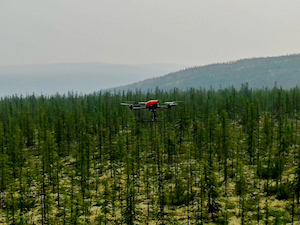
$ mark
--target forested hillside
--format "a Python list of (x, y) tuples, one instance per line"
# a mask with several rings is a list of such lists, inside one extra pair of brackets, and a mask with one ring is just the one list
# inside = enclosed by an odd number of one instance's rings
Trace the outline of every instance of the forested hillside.
[[(191, 89), (183, 91), (176, 89), (167, 92), (157, 89), (153, 93), (133, 92), (114, 93), (103, 92), (86, 95), (69, 94), (52, 96), (5, 97), (0, 100), (0, 224), (299, 224), (300, 218), (300, 89), (296, 87), (288, 90), (278, 88), (253, 90), (244, 84), (240, 90), (233, 88), (217, 90)], [(158, 99), (162, 102), (175, 100), (182, 101), (177, 107), (157, 112), (158, 122), (149, 122), (152, 113), (147, 110), (139, 112), (120, 105), (124, 101), (144, 101), (150, 99)]]
[(115, 88), (118, 90), (130, 90), (135, 91), (136, 89), (144, 91), (153, 90), (157, 87), (164, 90), (171, 90), (175, 87), (184, 90), (190, 87), (212, 89), (227, 88), (233, 86), (236, 88), (240, 88), (242, 83), (248, 83), (251, 88), (263, 88), (267, 87), (272, 88), (276, 82), (280, 86), (286, 89), (293, 87), (300, 84), (300, 54), (297, 55), (247, 59), (240, 60), (233, 62), (215, 64), (199, 67), (189, 68), (160, 77), (150, 79), (138, 82), (128, 85)]

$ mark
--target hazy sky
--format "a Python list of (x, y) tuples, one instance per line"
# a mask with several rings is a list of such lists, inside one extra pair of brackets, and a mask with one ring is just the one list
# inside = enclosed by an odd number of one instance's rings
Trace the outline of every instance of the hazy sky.
[(174, 63), (194, 66), (252, 57), (282, 55), (300, 53), (300, 0), (161, 0), (0, 0), (0, 65), (33, 64), (77, 62), (99, 62), (129, 64), (162, 63)]

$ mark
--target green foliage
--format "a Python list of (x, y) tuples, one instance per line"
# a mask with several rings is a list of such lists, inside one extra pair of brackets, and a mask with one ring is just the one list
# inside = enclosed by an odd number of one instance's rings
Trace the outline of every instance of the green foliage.
[(284, 169), (283, 167), (270, 166), (269, 168), (267, 167), (259, 167), (258, 171), (258, 175), (260, 178), (267, 179), (275, 179), (279, 178), (280, 174), (282, 174), (282, 173)]
[(191, 191), (188, 189), (188, 185), (183, 182), (180, 180), (179, 179), (176, 183), (174, 188), (170, 189), (165, 191), (166, 204), (169, 205), (179, 206), (182, 205), (186, 205), (190, 202), (193, 201), (196, 194), (195, 192)]
[(275, 218), (273, 222), (274, 225), (285, 224), (289, 223), (290, 221), (290, 219), (285, 211), (277, 210), (271, 210), (270, 212), (270, 216), (274, 217)]
[[(44, 96), (8, 97), (0, 99), (0, 223), (55, 224), (84, 224), (92, 223), (120, 224), (157, 223), (166, 224), (169, 220), (174, 224), (189, 223), (193, 224), (202, 223), (227, 224), (234, 219), (247, 223), (274, 219), (278, 224), (290, 223), (293, 215), (294, 221), (299, 220), (299, 206), (292, 201), (299, 201), (300, 164), (299, 131), (300, 89), (283, 90), (278, 88), (259, 90), (252, 90), (248, 85), (244, 85), (240, 91), (234, 88), (222, 89), (217, 91), (191, 88), (185, 91), (174, 90), (166, 92), (159, 89), (145, 94), (140, 91), (114, 94), (101, 92), (83, 96), (72, 92), (67, 95)], [(148, 98), (156, 98), (163, 102), (173, 100), (183, 101), (175, 108), (157, 111), (157, 115), (162, 121), (154, 122), (141, 122), (142, 118), (151, 118), (150, 111), (132, 111), (120, 105), (120, 102), (135, 100), (143, 101)], [(282, 216), (271, 201), (282, 204)], [(292, 205), (294, 210), (286, 209)]]
[(277, 199), (282, 200), (287, 200), (292, 198), (293, 196), (293, 191), (291, 182), (287, 181), (285, 183), (277, 184), (279, 185), (267, 186), (265, 184), (264, 189), (264, 191), (270, 196), (275, 195)]

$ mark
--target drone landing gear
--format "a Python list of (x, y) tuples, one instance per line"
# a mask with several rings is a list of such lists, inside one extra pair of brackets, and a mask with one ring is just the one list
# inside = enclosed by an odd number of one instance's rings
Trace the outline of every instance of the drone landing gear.
[(152, 110), (152, 116), (153, 114), (152, 119), (151, 121), (154, 122), (163, 121), (163, 119), (158, 119), (156, 116), (156, 110)]
[(143, 120), (142, 122), (159, 122), (164, 120), (162, 119), (160, 119), (156, 117), (156, 110), (154, 109), (151, 110), (152, 114), (152, 118), (150, 119)]
[(152, 122), (156, 121), (156, 111), (154, 110), (152, 110), (153, 115), (152, 120)]

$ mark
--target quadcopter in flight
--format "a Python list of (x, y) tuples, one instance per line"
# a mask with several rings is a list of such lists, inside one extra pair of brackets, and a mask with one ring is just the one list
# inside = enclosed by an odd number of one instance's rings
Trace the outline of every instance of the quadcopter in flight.
[(146, 102), (137, 102), (133, 104), (129, 103), (121, 103), (121, 105), (124, 105), (129, 106), (130, 109), (135, 110), (148, 109), (152, 112), (153, 118), (152, 116), (152, 121), (155, 121), (156, 119), (156, 111), (159, 109), (168, 109), (172, 107), (177, 106), (179, 101), (165, 102), (161, 105), (159, 105), (158, 100), (150, 100)]

